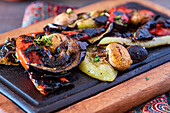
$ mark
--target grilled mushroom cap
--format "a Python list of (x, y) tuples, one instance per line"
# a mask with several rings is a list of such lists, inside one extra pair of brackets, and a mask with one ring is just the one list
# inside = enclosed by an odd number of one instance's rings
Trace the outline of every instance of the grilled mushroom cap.
[(67, 25), (71, 24), (78, 19), (78, 18), (77, 14), (73, 13), (67, 14), (69, 13), (62, 13), (60, 14), (54, 18), (54, 23), (58, 25)]
[(115, 43), (113, 43), (109, 44), (106, 48), (106, 51), (110, 52), (109, 53), (109, 63), (116, 69), (120, 71), (123, 71), (129, 68), (131, 64), (131, 58), (126, 48), (119, 44)]
[(147, 50), (143, 47), (136, 45), (132, 46), (129, 46), (127, 49), (133, 61), (133, 63), (136, 63), (144, 60), (148, 57), (148, 53)]

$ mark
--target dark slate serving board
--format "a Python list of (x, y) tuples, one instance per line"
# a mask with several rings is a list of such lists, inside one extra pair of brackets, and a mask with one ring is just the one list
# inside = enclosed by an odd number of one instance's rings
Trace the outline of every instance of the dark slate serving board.
[[(47, 96), (41, 95), (36, 89), (32, 83), (29, 79), (22, 66), (10, 66), (0, 65), (0, 92), (10, 99), (24, 110), (27, 112), (41, 112), (41, 113), (61, 110), (62, 109), (70, 105), (103, 91), (108, 89), (129, 79), (149, 70), (166, 62), (170, 61), (170, 45), (165, 46), (157, 47), (150, 49), (148, 49), (149, 55), (149, 57), (145, 60), (136, 64), (134, 64), (127, 70), (123, 72), (119, 72), (117, 78), (112, 82), (102, 82), (92, 78), (83, 73), (79, 70), (75, 69), (70, 77), (70, 81), (74, 84), (74, 88), (61, 89)], [(125, 5), (133, 8), (142, 9), (148, 9), (154, 12), (155, 13), (160, 15), (165, 18), (170, 18), (165, 15), (148, 8), (139, 4), (135, 3), (129, 3)]]

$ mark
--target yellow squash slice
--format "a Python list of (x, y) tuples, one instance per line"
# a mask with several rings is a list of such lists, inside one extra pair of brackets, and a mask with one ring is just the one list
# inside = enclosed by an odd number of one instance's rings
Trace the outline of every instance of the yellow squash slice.
[(137, 45), (147, 48), (155, 47), (163, 45), (167, 45), (170, 44), (170, 35), (167, 36), (157, 37), (156, 37), (151, 40), (145, 41), (138, 41), (132, 42), (131, 39), (129, 39), (118, 37), (106, 37), (101, 40), (98, 45), (103, 45), (113, 43), (113, 42), (127, 45)]
[(80, 63), (79, 68), (81, 71), (92, 77), (102, 81), (114, 81), (115, 77), (116, 78), (118, 71), (113, 68), (106, 60), (100, 60), (96, 62), (94, 61), (94, 57), (92, 57), (92, 53), (88, 52), (87, 52), (84, 60)]

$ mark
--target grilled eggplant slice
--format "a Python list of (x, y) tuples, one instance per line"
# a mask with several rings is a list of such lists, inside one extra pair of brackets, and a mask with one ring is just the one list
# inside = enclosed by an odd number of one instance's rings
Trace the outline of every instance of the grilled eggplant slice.
[(88, 42), (92, 44), (93, 44), (100, 40), (104, 37), (110, 34), (112, 31), (114, 27), (114, 24), (112, 22), (108, 27), (106, 31), (100, 35), (98, 36), (93, 37), (89, 39), (87, 39)]
[[(60, 74), (66, 71), (70, 71), (70, 70), (78, 65), (85, 54), (86, 50), (84, 48), (82, 49), (80, 45), (81, 44), (85, 45), (87, 43), (81, 42), (81, 43), (75, 40), (76, 39), (71, 39), (58, 34), (51, 34), (53, 35), (46, 36), (46, 38), (53, 37), (50, 39), (57, 38), (51, 41), (56, 41), (58, 42), (58, 46), (50, 45), (53, 47), (45, 47), (41, 45), (39, 45), (39, 41), (38, 39), (36, 44), (32, 38), (34, 38), (29, 36), (24, 35), (17, 38), (16, 44), (17, 50), (17, 54), (20, 56), (19, 59), (27, 59), (22, 61), (28, 61), (26, 62), (21, 62), (21, 64), (26, 68), (24, 69), (29, 69), (29, 67), (31, 67), (38, 71), (46, 73), (51, 73)], [(51, 51), (51, 52), (49, 51), (50, 49)], [(19, 54), (22, 53), (21, 55)], [(51, 53), (52, 51), (52, 55)]]

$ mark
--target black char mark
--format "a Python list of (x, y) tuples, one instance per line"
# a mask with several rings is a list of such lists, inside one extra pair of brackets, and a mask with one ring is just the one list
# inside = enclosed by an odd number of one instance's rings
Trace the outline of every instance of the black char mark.
[(38, 56), (39, 54), (42, 58), (41, 59), (42, 62), (44, 62), (49, 59), (49, 57), (46, 53), (42, 46), (36, 46), (33, 44), (31, 45), (27, 48), (27, 49), (23, 51), (25, 55), (28, 59), (32, 61), (29, 57), (29, 53), (32, 53), (30, 52), (35, 51)]
[(35, 81), (35, 83), (39, 85), (43, 85), (45, 88), (44, 87), (43, 92), (47, 93), (48, 94), (53, 93), (53, 92), (64, 88), (65, 89), (69, 89), (74, 87), (75, 86), (71, 83), (67, 81), (63, 81), (57, 78), (55, 77), (57, 76), (47, 77), (40, 77), (36, 75), (36, 73), (33, 74), (35, 75), (31, 75), (30, 73), (29, 78), (34, 81)]
[(45, 31), (51, 34), (52, 33), (60, 33), (62, 31), (67, 31), (71, 29), (67, 26), (63, 26), (55, 24), (47, 24), (44, 29), (44, 31)]
[(17, 59), (15, 55), (16, 48), (15, 43), (16, 42), (10, 41), (6, 42), (5, 44), (1, 45), (0, 46), (0, 58), (8, 57), (6, 58), (8, 58), (8, 62), (10, 62), (16, 64), (18, 63)]
[(115, 23), (111, 23), (107, 29), (109, 30), (107, 32), (103, 37), (109, 36), (122, 37), (126, 38), (131, 37), (133, 36), (133, 32), (128, 31), (126, 32), (122, 32), (114, 31), (115, 27)]
[(40, 38), (38, 37), (43, 38), (41, 37), (47, 34), (44, 33), (37, 33), (35, 36), (35, 38)]
[(125, 13), (118, 11), (114, 11), (114, 14), (117, 15), (123, 15)]
[(106, 30), (102, 27), (98, 29), (94, 28), (85, 29), (84, 32), (86, 34), (91, 37), (96, 36), (101, 33), (105, 31)]
[(106, 24), (108, 20), (108, 16), (100, 16), (94, 19), (94, 20), (97, 25), (105, 25)]
[(136, 40), (152, 40), (154, 36), (151, 34), (150, 35), (149, 29), (155, 28), (157, 23), (156, 21), (148, 21), (146, 24), (137, 29), (136, 34)]
[(153, 39), (153, 35), (151, 35), (149, 31), (146, 27), (143, 27), (139, 29), (136, 31), (136, 39), (139, 40), (152, 40)]

